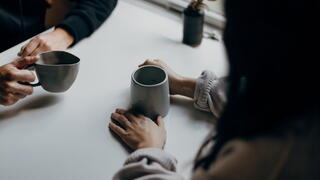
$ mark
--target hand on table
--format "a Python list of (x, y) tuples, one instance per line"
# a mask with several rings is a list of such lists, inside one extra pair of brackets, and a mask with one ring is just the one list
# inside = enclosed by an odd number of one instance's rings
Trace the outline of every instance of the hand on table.
[(133, 150), (144, 148), (163, 148), (166, 140), (166, 132), (162, 118), (160, 117), (157, 118), (156, 123), (150, 119), (142, 115), (135, 115), (125, 110), (117, 109), (115, 113), (112, 113), (111, 118), (123, 126), (121, 127), (113, 122), (109, 123), (109, 128), (115, 133)]
[(169, 81), (170, 93), (172, 95), (181, 95), (193, 98), (196, 84), (196, 80), (197, 79), (184, 77), (176, 73), (165, 63), (161, 60), (157, 59), (153, 60), (146, 60), (143, 64), (139, 65), (139, 67), (147, 65), (151, 65), (158, 66), (164, 69), (168, 74)]
[(0, 104), (3, 105), (7, 106), (11, 105), (15, 103), (19, 100), (26, 97), (27, 95), (31, 95), (33, 92), (33, 88), (30, 86), (21, 84), (18, 82), (31, 82), (35, 80), (35, 75), (30, 71), (23, 68), (25, 68), (29, 65), (35, 63), (38, 59), (35, 57), (27, 57), (12, 62), (8, 64), (1, 66), (0, 67)]
[(61, 28), (58, 28), (51, 32), (43, 34), (40, 35), (31, 40), (30, 42), (23, 46), (18, 54), (18, 55), (22, 57), (31, 56), (35, 56), (42, 52), (56, 50), (64, 50), (66, 49), (73, 43), (74, 39), (68, 32)]

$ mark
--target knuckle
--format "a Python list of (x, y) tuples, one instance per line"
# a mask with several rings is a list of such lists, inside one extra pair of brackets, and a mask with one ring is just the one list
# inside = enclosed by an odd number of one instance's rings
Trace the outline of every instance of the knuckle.
[(27, 95), (29, 95), (33, 94), (33, 88), (31, 87), (27, 89), (26, 90)]
[(10, 68), (8, 68), (5, 74), (6, 78), (10, 79), (14, 79), (15, 77), (16, 71), (14, 69)]
[(26, 57), (22, 60), (26, 62), (24, 63), (31, 64), (32, 58), (30, 57)]
[(35, 76), (31, 71), (29, 75), (28, 76), (28, 80), (29, 78), (30, 82), (35, 81), (36, 77)]
[[(6, 89), (10, 89), (12, 86), (10, 82), (8, 81), (6, 81), (2, 83), (3, 88)], [(5, 96), (7, 95), (6, 93)]]
[(120, 115), (119, 118), (120, 120), (126, 122), (127, 121), (125, 117), (122, 115)]
[(44, 40), (41, 36), (37, 36), (36, 38), (35, 36), (35, 41), (39, 41), (40, 42), (44, 41)]
[(44, 41), (42, 42), (42, 46), (48, 50), (52, 49), (51, 48), (48, 42)]
[(125, 131), (123, 134), (124, 137), (131, 137), (132, 135), (132, 133)]

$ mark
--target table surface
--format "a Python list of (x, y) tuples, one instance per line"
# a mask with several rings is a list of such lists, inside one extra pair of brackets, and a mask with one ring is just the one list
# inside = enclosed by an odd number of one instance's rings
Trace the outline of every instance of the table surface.
[[(140, 63), (149, 58), (161, 58), (179, 73), (191, 77), (198, 77), (203, 70), (210, 69), (220, 76), (227, 74), (227, 65), (224, 48), (220, 42), (204, 39), (201, 46), (192, 48), (181, 43), (182, 31), (182, 24), (120, 0), (118, 6), (108, 21), (95, 33), (91, 37), (84, 40), (69, 51), (81, 58), (80, 72), (73, 86), (67, 92), (59, 94), (48, 93), (41, 88), (36, 88), (34, 94), (10, 107), (0, 106), (0, 180), (7, 180), (86, 180), (90, 179), (99, 180), (111, 179), (113, 175), (122, 165), (127, 156), (128, 152), (109, 131), (107, 126), (110, 121), (110, 114), (118, 107), (128, 108), (130, 81), (130, 76)], [(169, 114), (165, 119), (167, 131), (167, 143), (165, 149), (176, 157), (179, 163), (178, 171), (189, 177), (193, 159), (203, 140), (212, 127), (208, 122), (213, 120), (213, 116), (209, 113), (199, 111), (193, 108), (192, 100), (180, 97), (176, 97), (171, 100), (171, 105)], [(0, 54), (0, 65), (17, 59), (16, 55), (23, 43)]]

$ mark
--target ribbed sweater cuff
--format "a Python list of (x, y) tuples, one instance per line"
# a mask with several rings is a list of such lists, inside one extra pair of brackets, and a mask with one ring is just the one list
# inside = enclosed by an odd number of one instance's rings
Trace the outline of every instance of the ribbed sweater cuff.
[(168, 170), (172, 171), (176, 171), (177, 161), (172, 155), (168, 153), (161, 149), (157, 148), (143, 148), (145, 149), (141, 149), (137, 150), (131, 154), (129, 156), (125, 162), (125, 165), (135, 162), (141, 161), (142, 159), (146, 158), (152, 162), (153, 161), (157, 162), (158, 163), (163, 167)]

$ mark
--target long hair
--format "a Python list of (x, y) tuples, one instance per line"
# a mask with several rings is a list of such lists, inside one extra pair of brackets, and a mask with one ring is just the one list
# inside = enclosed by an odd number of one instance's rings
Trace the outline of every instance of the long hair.
[(296, 1), (262, 0), (258, 1), (254, 0), (241, 1), (237, 0), (226, 0), (225, 6), (227, 21), (224, 33), (224, 39), (230, 66), (228, 100), (224, 111), (216, 126), (217, 134), (215, 138), (216, 144), (208, 158), (206, 158), (202, 164), (206, 169), (213, 162), (224, 144), (230, 140), (237, 138), (249, 138), (264, 134), (271, 132), (279, 125), (293, 120), (297, 116), (301, 116), (310, 109), (317, 109), (318, 113), (320, 101), (319, 96), (320, 92), (319, 85), (320, 69), (317, 61), (320, 61), (319, 36), (319, 22), (317, 14), (320, 10), (319, 2), (315, 0)]

